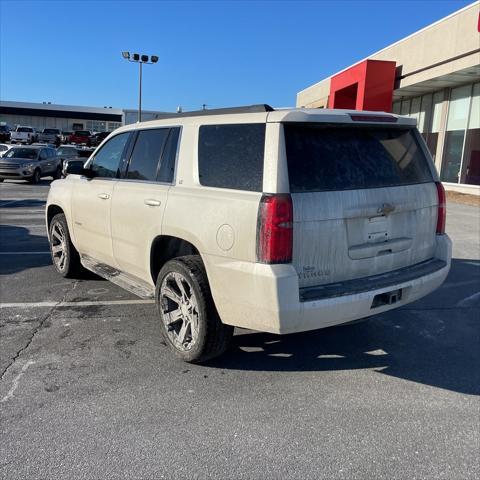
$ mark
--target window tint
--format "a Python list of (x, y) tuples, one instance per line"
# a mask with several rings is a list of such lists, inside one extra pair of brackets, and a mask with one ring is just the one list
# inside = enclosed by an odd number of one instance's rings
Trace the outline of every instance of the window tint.
[(137, 138), (130, 160), (127, 173), (125, 178), (140, 180), (155, 181), (157, 177), (157, 170), (160, 158), (162, 154), (170, 129), (165, 128), (161, 129), (152, 129), (140, 131)]
[(114, 178), (116, 177), (125, 146), (129, 137), (129, 133), (124, 133), (115, 136), (105, 144), (95, 156), (92, 162), (91, 168), (94, 177)]
[(262, 191), (265, 132), (265, 124), (239, 124), (237, 125), (210, 125), (200, 127), (199, 140), (199, 175), (201, 184), (207, 186), (253, 191)]
[(300, 192), (373, 188), (420, 183), (432, 181), (432, 176), (426, 158), (411, 129), (367, 127), (346, 127), (285, 124), (284, 126), (290, 186), (291, 193)]
[(159, 171), (157, 177), (157, 181), (168, 183), (172, 183), (173, 181), (175, 166), (176, 155), (177, 151), (180, 128), (172, 128), (165, 147)]
[(55, 157), (55, 151), (52, 149), (47, 149), (46, 152), (47, 154), (47, 158), (50, 158)]

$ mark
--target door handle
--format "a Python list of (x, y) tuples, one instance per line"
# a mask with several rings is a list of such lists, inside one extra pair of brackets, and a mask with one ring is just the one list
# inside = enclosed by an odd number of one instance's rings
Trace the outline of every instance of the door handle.
[(144, 201), (145, 205), (152, 206), (160, 206), (161, 204), (161, 202), (157, 200), (153, 199), (145, 199)]
[(110, 195), (105, 193), (101, 193), (97, 195), (98, 197), (99, 198), (105, 200), (110, 198)]

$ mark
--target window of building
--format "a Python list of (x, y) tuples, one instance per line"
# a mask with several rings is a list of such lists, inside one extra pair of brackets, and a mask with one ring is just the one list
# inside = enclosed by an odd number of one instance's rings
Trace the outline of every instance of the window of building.
[(393, 103), (392, 108), (392, 113), (399, 115), (400, 113), (401, 101), (397, 101)]
[(470, 109), (468, 128), (466, 134), (464, 152), (460, 179), (461, 183), (480, 185), (480, 83), (478, 83), (473, 85), (473, 92)]
[(400, 109), (401, 115), (409, 115), (410, 111), (410, 99), (403, 99), (401, 105), (401, 111)]
[(122, 123), (120, 122), (108, 122), (108, 124), (106, 130), (107, 131), (111, 132), (118, 128), (122, 126)]
[(140, 131), (137, 138), (130, 160), (126, 177), (128, 179), (150, 181), (155, 181), (157, 177), (157, 173), (159, 164), (170, 129), (165, 128), (159, 129), (152, 129)]
[(460, 181), (462, 154), (468, 118), (472, 85), (466, 85), (464, 86), (452, 89), (450, 98), (448, 114), (445, 137), (444, 151), (441, 172), (441, 181), (457, 183)]
[(198, 152), (199, 172), (200, 183), (206, 186), (251, 191), (262, 191), (263, 183), (263, 167), (265, 136), (265, 124), (238, 124), (236, 125), (208, 125), (200, 127)]
[(115, 136), (104, 144), (98, 153), (96, 153), (93, 159), (91, 167), (94, 177), (111, 178), (117, 177), (120, 163), (123, 157), (124, 150), (129, 137), (130, 133), (123, 133)]
[(88, 120), (86, 123), (86, 129), (91, 131), (94, 132), (101, 132), (106, 131), (106, 122), (102, 121), (92, 120)]

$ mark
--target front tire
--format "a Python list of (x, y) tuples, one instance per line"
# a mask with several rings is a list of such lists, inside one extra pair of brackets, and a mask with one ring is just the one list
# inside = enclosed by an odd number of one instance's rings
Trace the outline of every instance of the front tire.
[(75, 278), (79, 276), (83, 268), (80, 262), (80, 257), (71, 240), (65, 215), (63, 214), (56, 214), (53, 218), (50, 224), (49, 231), (49, 239), (52, 261), (58, 273), (66, 278)]
[(190, 255), (176, 258), (166, 263), (159, 273), (156, 285), (155, 297), (160, 320), (161, 333), (170, 348), (176, 356), (186, 362), (195, 363), (201, 363), (221, 355), (227, 349), (233, 334), (233, 327), (222, 323), (214, 304), (204, 265), (199, 255)]
[(39, 183), (41, 178), (41, 173), (39, 169), (35, 169), (35, 170), (32, 176), (29, 181), (30, 183), (35, 185)]

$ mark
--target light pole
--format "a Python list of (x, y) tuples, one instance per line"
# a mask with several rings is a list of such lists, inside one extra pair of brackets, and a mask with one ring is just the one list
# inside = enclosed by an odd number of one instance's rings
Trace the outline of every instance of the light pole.
[(149, 57), (148, 55), (141, 55), (137, 53), (129, 54), (131, 53), (127, 51), (123, 51), (122, 54), (123, 58), (131, 62), (135, 62), (139, 64), (139, 98), (138, 117), (137, 122), (141, 122), (141, 113), (142, 91), (142, 64), (153, 64), (158, 62), (159, 57), (153, 55)]

